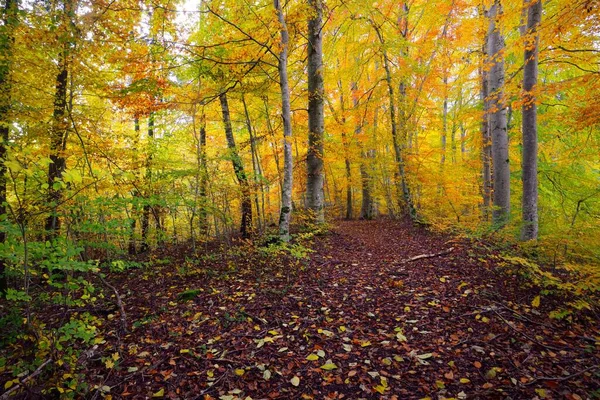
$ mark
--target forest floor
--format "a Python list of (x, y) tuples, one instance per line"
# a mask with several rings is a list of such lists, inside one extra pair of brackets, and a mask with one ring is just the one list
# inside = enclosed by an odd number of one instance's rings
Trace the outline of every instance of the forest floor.
[[(600, 333), (596, 320), (581, 318), (576, 322), (556, 321), (546, 316), (558, 300), (544, 295), (540, 305), (535, 304), (539, 289), (523, 289), (517, 277), (500, 271), (494, 254), (469, 241), (433, 233), (404, 222), (383, 220), (339, 222), (330, 233), (315, 238), (310, 260), (280, 264), (277, 257), (261, 257), (240, 247), (199, 260), (184, 259), (182, 252), (173, 252), (170, 263), (146, 271), (132, 270), (107, 276), (123, 298), (129, 333), (121, 332), (118, 312), (105, 327), (104, 342), (91, 352), (87, 372), (89, 379), (115, 398), (248, 399), (409, 399), (432, 398), (529, 399), (536, 398), (579, 399), (600, 397)], [(409, 260), (415, 256), (434, 253), (438, 256)]]

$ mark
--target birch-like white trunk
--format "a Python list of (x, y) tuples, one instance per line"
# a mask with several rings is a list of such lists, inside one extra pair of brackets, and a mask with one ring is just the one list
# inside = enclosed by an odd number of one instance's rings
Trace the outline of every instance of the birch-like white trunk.
[(488, 77), (489, 103), (489, 112), (490, 133), (492, 141), (493, 187), (493, 223), (500, 225), (506, 224), (510, 216), (510, 172), (507, 123), (507, 113), (504, 96), (505, 67), (504, 62), (504, 40), (498, 25), (498, 20), (502, 14), (502, 8), (499, 0), (495, 0), (489, 11), (488, 54), (491, 65)]
[(284, 152), (283, 179), (281, 199), (281, 209), (279, 223), (279, 236), (282, 241), (290, 241), (290, 225), (292, 206), (293, 170), (292, 139), (291, 113), (290, 94), (287, 69), (289, 35), (280, 0), (274, 0), (274, 4), (280, 25), (281, 43), (281, 50), (279, 55), (278, 64), (279, 78), (281, 95), (283, 128), (284, 139), (283, 148)]
[(323, 187), (324, 179), (323, 165), (324, 109), (324, 93), (322, 47), (322, 0), (308, 0), (311, 15), (308, 24), (308, 122), (309, 128), (307, 162), (307, 185), (306, 194), (307, 206), (314, 214), (315, 222), (320, 223), (324, 222), (324, 196)]

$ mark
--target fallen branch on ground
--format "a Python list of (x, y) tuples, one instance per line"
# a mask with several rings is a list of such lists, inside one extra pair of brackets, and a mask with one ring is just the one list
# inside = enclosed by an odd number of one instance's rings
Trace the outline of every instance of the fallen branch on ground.
[(8, 399), (11, 394), (12, 393), (17, 390), (27, 382), (32, 379), (36, 376), (40, 374), (46, 365), (50, 364), (52, 361), (52, 359), (48, 359), (42, 363), (34, 372), (27, 376), (17, 383), (7, 391), (1, 396), (0, 395), (0, 400), (3, 400)]
[(100, 275), (98, 275), (103, 284), (110, 288), (114, 293), (116, 297), (118, 307), (119, 307), (120, 312), (120, 316), (123, 332), (128, 333), (126, 316), (123, 304), (120, 296), (117, 290), (114, 286), (110, 284), (99, 274)]
[(567, 381), (571, 379), (579, 376), (589, 371), (595, 370), (596, 369), (600, 367), (599, 365), (594, 365), (596, 366), (592, 366), (580, 371), (567, 376), (559, 377), (536, 377), (531, 381), (527, 383), (525, 383), (525, 387), (526, 386), (532, 385), (540, 381), (553, 381), (560, 382)]
[(432, 254), (423, 254), (404, 260), (400, 262), (400, 264), (404, 264), (422, 259), (426, 259), (431, 258), (442, 256), (451, 253), (454, 249), (454, 247), (450, 247), (450, 248), (441, 252)]

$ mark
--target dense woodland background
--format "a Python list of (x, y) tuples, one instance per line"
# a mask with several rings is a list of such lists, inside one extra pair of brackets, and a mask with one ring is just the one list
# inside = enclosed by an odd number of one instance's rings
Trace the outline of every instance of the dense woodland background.
[[(532, 266), (535, 277), (579, 294), (596, 293), (600, 284), (600, 4), (597, 0), (393, 1), (331, 0), (249, 1), (101, 0), (3, 0), (0, 33), (0, 225), (0, 289), (23, 311), (31, 301), (77, 303), (73, 292), (94, 290), (88, 274), (126, 268), (157, 250), (181, 244), (202, 255), (207, 243), (268, 235), (288, 241), (298, 226), (337, 219), (407, 218), (436, 230), (449, 230), (510, 244), (525, 238), (521, 250), (553, 269)], [(40, 287), (59, 287), (63, 297), (39, 296)], [(576, 308), (592, 309), (589, 297), (574, 304)], [(578, 278), (557, 284), (566, 271)]]

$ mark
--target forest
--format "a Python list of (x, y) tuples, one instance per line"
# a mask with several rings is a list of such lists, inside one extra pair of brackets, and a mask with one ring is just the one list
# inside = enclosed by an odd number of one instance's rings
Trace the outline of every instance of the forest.
[(243, 399), (600, 399), (600, 1), (586, 0), (0, 0), (0, 399), (99, 398)]

